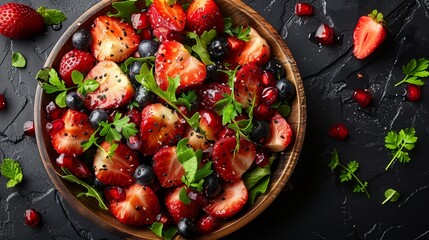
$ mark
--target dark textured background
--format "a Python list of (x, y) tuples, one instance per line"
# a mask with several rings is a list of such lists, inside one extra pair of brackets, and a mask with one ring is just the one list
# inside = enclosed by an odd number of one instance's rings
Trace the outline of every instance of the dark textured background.
[[(244, 1), (264, 16), (281, 34), (293, 53), (303, 78), (307, 99), (308, 113), (307, 132), (304, 148), (295, 171), (286, 188), (266, 211), (248, 225), (225, 239), (255, 239), (255, 235), (271, 239), (429, 239), (429, 164), (427, 155), (429, 142), (428, 110), (429, 88), (423, 87), (423, 98), (417, 103), (404, 101), (405, 86), (393, 87), (394, 83), (404, 78), (400, 68), (412, 58), (429, 57), (429, 0), (408, 1), (330, 0), (320, 0), (308, 1), (315, 6), (315, 15), (311, 17), (298, 17), (293, 14), (294, 1), (276, 0)], [(78, 214), (65, 202), (48, 177), (41, 162), (34, 137), (24, 137), (22, 127), (24, 122), (33, 119), (33, 106), (36, 83), (33, 76), (43, 64), (56, 42), (71, 23), (87, 9), (98, 1), (92, 0), (58, 1), (25, 0), (19, 1), (37, 8), (42, 5), (51, 8), (61, 9), (68, 17), (61, 31), (56, 32), (47, 27), (47, 34), (28, 40), (11, 40), (0, 36), (0, 91), (6, 95), (8, 102), (7, 110), (0, 113), (0, 159), (10, 157), (20, 161), (24, 172), (24, 182), (14, 188), (6, 189), (6, 178), (0, 177), (0, 239), (119, 239)], [(388, 31), (386, 42), (375, 53), (365, 60), (357, 60), (352, 53), (352, 33), (358, 18), (375, 8), (385, 14)], [(389, 153), (384, 147), (384, 136), (391, 129), (398, 130), (406, 127), (415, 127), (419, 138), (417, 146), (411, 153), (412, 162), (405, 164), (397, 163), (388, 171), (383, 170), (389, 161)], [(349, 184), (341, 184), (327, 166), (333, 147), (338, 149), (341, 161), (346, 162), (357, 160), (361, 165), (358, 176), (369, 182), (370, 200), (363, 194), (353, 193)], [(340, 39), (333, 46), (318, 46), (308, 39), (309, 34), (315, 31), (321, 22), (331, 25)], [(374, 97), (372, 106), (362, 109), (350, 98), (355, 88), (369, 88)], [(345, 123), (350, 131), (350, 136), (344, 143), (330, 138), (327, 133), (328, 127), (339, 122)], [(25, 209), (30, 207), (42, 212), (43, 221), (40, 227), (34, 229), (24, 226), (23, 217)], [(11, 68), (11, 56), (14, 51), (23, 53), (28, 61), (26, 69)], [(398, 202), (381, 205), (386, 188), (394, 188), (402, 194)], [(363, 79), (357, 79), (357, 73), (362, 73)], [(0, 0), (0, 4), (8, 2)]]

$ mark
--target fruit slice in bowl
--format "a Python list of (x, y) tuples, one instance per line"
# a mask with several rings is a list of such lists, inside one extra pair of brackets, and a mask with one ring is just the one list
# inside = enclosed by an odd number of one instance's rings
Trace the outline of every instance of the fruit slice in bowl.
[[(168, 188), (165, 192), (171, 192), (178, 187), (183, 188), (192, 201), (198, 202), (199, 216), (205, 212), (219, 217), (218, 225), (213, 232), (206, 235), (201, 235), (202, 238), (220, 238), (240, 228), (257, 216), (274, 200), (288, 180), (296, 164), (304, 139), (306, 113), (303, 86), (293, 58), (286, 45), (273, 28), (259, 15), (240, 1), (225, 1), (217, 0), (216, 4), (222, 12), (223, 17), (230, 17), (234, 26), (250, 26), (249, 35), (253, 40), (243, 42), (228, 36), (226, 41), (235, 53), (247, 53), (248, 58), (241, 58), (237, 54), (222, 60), (229, 61), (229, 66), (241, 64), (240, 71), (251, 77), (250, 71), (258, 71), (257, 76), (264, 80), (266, 66), (273, 70), (271, 75), (278, 75), (277, 71), (286, 71), (285, 75), (287, 79), (286, 87), (282, 85), (286, 90), (278, 94), (289, 102), (291, 111), (287, 118), (275, 116), (264, 120), (265, 112), (274, 111), (269, 104), (274, 104), (262, 97), (258, 98), (250, 96), (259, 96), (263, 90), (258, 87), (246, 88), (245, 84), (228, 87), (225, 93), (235, 98), (232, 92), (234, 88), (238, 89), (239, 99), (243, 109), (252, 109), (252, 105), (258, 100), (259, 107), (253, 109), (255, 118), (259, 121), (266, 121), (265, 125), (261, 123), (261, 129), (267, 126), (271, 130), (269, 135), (261, 136), (259, 127), (252, 132), (253, 137), (262, 141), (256, 145), (247, 139), (236, 140), (242, 136), (231, 133), (231, 128), (226, 127), (233, 120), (224, 119), (225, 113), (216, 120), (212, 120), (223, 111), (211, 105), (210, 98), (202, 100), (212, 109), (199, 109), (201, 118), (198, 125), (209, 130), (205, 140), (203, 135), (192, 139), (194, 125), (190, 124), (193, 114), (187, 113), (190, 109), (175, 108), (166, 100), (160, 100), (161, 90), (165, 93), (174, 82), (167, 77), (167, 83), (161, 75), (154, 74), (153, 85), (146, 85), (159, 97), (153, 103), (141, 108), (142, 114), (141, 119), (133, 118), (133, 123), (139, 126), (138, 131), (146, 130), (153, 133), (155, 129), (158, 134), (151, 134), (150, 139), (144, 140), (151, 145), (150, 151), (136, 145), (132, 145), (147, 157), (138, 157), (140, 162), (149, 162), (151, 166), (152, 160), (146, 160), (155, 154), (154, 161), (162, 155), (168, 155), (169, 163), (160, 166), (158, 171), (164, 171), (168, 175), (173, 172), (168, 169), (179, 161), (171, 154), (174, 147), (178, 148), (181, 143), (176, 135), (183, 137), (188, 134), (193, 141), (192, 147), (204, 146), (204, 142), (197, 142), (200, 138), (213, 144), (212, 148), (216, 147), (217, 163), (213, 163), (213, 170), (221, 172), (219, 181), (224, 189), (225, 198), (230, 200), (231, 204), (222, 204), (222, 195), (215, 196), (206, 202), (183, 185), (186, 181), (183, 175), (178, 177), (174, 174), (175, 183), (170, 186), (167, 179), (164, 185)], [(51, 139), (45, 128), (46, 124), (52, 122), (44, 108), (54, 99), (39, 87), (36, 93), (35, 110), (36, 133), (39, 150), (45, 167), (53, 182), (67, 201), (83, 215), (92, 220), (104, 228), (125, 237), (145, 239), (156, 239), (155, 235), (145, 227), (132, 226), (138, 221), (129, 221), (123, 218), (124, 214), (133, 212), (127, 207), (127, 203), (137, 204), (143, 209), (149, 209), (149, 204), (145, 200), (151, 200), (148, 202), (157, 202), (162, 206), (151, 208), (150, 220), (154, 222), (154, 212), (168, 212), (167, 201), (162, 201), (168, 193), (154, 194), (160, 192), (158, 188), (164, 187), (155, 184), (145, 188), (137, 181), (127, 175), (127, 179), (132, 181), (128, 184), (120, 181), (122, 186), (114, 186), (117, 192), (125, 192), (125, 199), (121, 194), (109, 201), (102, 196), (98, 196), (108, 205), (113, 215), (99, 207), (99, 203), (92, 198), (77, 198), (76, 195), (83, 191), (82, 187), (63, 179), (58, 175), (64, 175), (63, 171), (55, 162), (59, 155), (52, 146)], [(126, 99), (133, 94), (128, 91), (130, 84), (121, 76), (111, 75), (107, 70), (117, 68), (112, 62), (121, 63), (124, 59), (116, 59), (118, 53), (124, 53), (122, 46), (123, 41), (116, 42), (112, 40), (107, 32), (105, 38), (100, 37), (100, 45), (119, 46), (110, 48), (111, 52), (106, 55), (106, 50), (100, 51), (97, 46), (90, 46), (98, 62), (96, 66), (102, 64), (115, 67), (101, 68), (94, 74), (88, 71), (92, 79), (100, 84), (92, 92), (86, 94), (84, 108), (88, 111), (95, 109), (100, 112), (104, 110), (112, 114), (106, 118), (121, 120), (121, 109), (131, 101)], [(104, 19), (104, 30), (118, 30), (108, 28), (109, 24), (117, 24), (105, 19), (106, 13), (115, 11), (110, 0), (98, 4), (82, 15), (67, 31), (59, 41), (48, 58), (45, 67), (59, 69), (62, 56), (73, 49), (72, 36), (79, 29), (90, 29), (93, 23)], [(199, 68), (201, 56), (191, 55), (186, 54), (186, 48), (179, 45), (184, 36), (177, 32), (186, 28), (179, 23), (166, 28), (165, 25), (154, 26), (153, 33), (161, 42), (155, 61), (155, 72), (157, 67), (156, 59), (162, 68), (170, 68), (168, 61), (179, 61), (186, 58), (189, 64), (183, 67), (194, 67)], [(240, 177), (255, 168), (256, 164), (267, 165), (259, 162), (249, 161), (249, 158), (259, 158), (264, 159), (256, 149), (264, 149), (270, 153), (278, 152), (278, 158), (271, 168), (271, 176), (265, 192), (257, 197), (252, 205), (248, 201), (248, 191)], [(97, 176), (104, 167), (110, 167), (116, 165), (109, 162), (103, 165), (102, 160), (109, 161), (109, 154), (128, 152), (123, 139), (123, 143), (116, 143), (117, 148), (110, 151), (110, 147), (115, 143), (99, 143), (102, 150), (98, 149), (96, 155), (103, 156), (97, 160)], [(196, 95), (206, 95), (213, 91), (209, 86), (201, 90), (201, 80), (205, 81), (195, 70), (185, 72), (191, 81), (184, 82), (183, 89), (178, 88), (178, 95), (187, 90), (196, 88)], [(130, 158), (134, 158), (134, 154), (124, 154), (123, 158), (121, 153), (116, 158), (121, 157), (120, 163), (135, 172), (136, 164), (127, 162)], [(238, 142), (242, 148), (237, 151), (238, 155), (230, 154), (222, 157), (222, 149), (227, 149), (219, 146), (223, 142), (228, 143), (228, 149), (233, 151)], [(103, 91), (110, 93), (112, 86), (105, 82), (110, 82), (120, 80), (121, 91), (125, 96), (118, 97), (118, 91), (114, 91), (110, 94), (102, 95)], [(231, 218), (231, 214), (223, 214), (218, 211), (224, 206), (241, 206), (236, 209), (231, 207), (231, 211), (241, 210)], [(181, 53), (161, 55), (172, 46), (176, 46), (172, 49), (185, 49)], [(170, 128), (175, 129), (176, 133), (166, 139), (164, 135)], [(274, 88), (273, 82), (266, 79), (260, 83)], [(226, 165), (230, 166), (229, 170), (223, 171), (221, 161), (228, 161)], [(149, 9), (149, 16), (160, 14), (157, 9)], [(290, 88), (297, 94), (291, 100), (288, 95)], [(217, 81), (223, 81), (225, 74), (218, 72)], [(125, 29), (118, 38), (132, 35)], [(245, 192), (241, 198), (234, 197), (234, 192), (240, 193)], [(141, 132), (137, 135), (142, 139), (148, 136)], [(265, 56), (270, 55), (276, 59), (275, 63)], [(150, 88), (159, 84), (160, 89), (156, 91)], [(132, 41), (126, 44), (129, 48), (133, 48)], [(216, 131), (209, 131), (212, 126), (216, 125)], [(221, 87), (217, 86), (215, 92), (221, 92)], [(245, 122), (247, 120), (238, 118), (235, 121)], [(142, 198), (137, 197), (138, 193), (145, 196), (150, 196)], [(217, 31), (221, 27), (209, 26)], [(247, 78), (242, 81), (254, 81), (254, 79)], [(163, 176), (164, 173), (157, 172), (155, 175)], [(167, 150), (161, 145), (170, 145)], [(276, 62), (280, 63), (282, 68), (278, 68)], [(215, 97), (224, 96), (222, 92)], [(163, 8), (155, 5), (151, 8)], [(293, 131), (293, 140), (289, 137)], [(110, 193), (104, 196), (110, 196), (116, 194)], [(209, 153), (211, 148), (204, 148)], [(137, 75), (141, 75), (142, 71), (138, 71)], [(250, 94), (247, 98), (242, 94)], [(207, 83), (212, 86), (217, 83)], [(137, 94), (137, 88), (132, 91)], [(176, 56), (173, 58), (166, 58), (169, 56)], [(226, 216), (228, 220), (221, 220)], [(255, 62), (249, 65), (248, 61)], [(148, 222), (142, 221), (145, 226)], [(101, 21), (97, 26), (103, 25)], [(218, 123), (224, 121), (219, 127)], [(155, 128), (150, 128), (151, 123)], [(138, 48), (132, 50), (138, 52)], [(96, 104), (93, 108), (91, 103)], [(142, 80), (137, 77), (137, 81)], [(245, 137), (250, 137), (250, 133)], [(125, 147), (127, 151), (122, 151)], [(118, 201), (116, 205), (113, 201)], [(180, 219), (176, 222), (181, 223)], [(194, 149), (195, 153), (199, 151)]]

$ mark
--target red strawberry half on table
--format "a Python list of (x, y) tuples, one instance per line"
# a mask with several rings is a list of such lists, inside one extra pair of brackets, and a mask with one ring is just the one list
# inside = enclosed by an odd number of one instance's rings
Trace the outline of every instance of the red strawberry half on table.
[(355, 57), (359, 59), (363, 59), (370, 55), (375, 49), (379, 47), (386, 37), (386, 30), (384, 26), (383, 14), (377, 11), (378, 10), (373, 10), (372, 13), (367, 16), (361, 16), (354, 30), (353, 41), (354, 39), (354, 48), (353, 52)]
[(186, 20), (186, 26), (187, 30), (194, 32), (200, 36), (204, 31), (210, 31), (211, 29), (215, 29), (219, 35), (222, 33), (224, 28), (224, 20), (219, 8), (213, 0), (194, 0), (190, 5), (187, 10), (186, 15), (187, 19)]
[(35, 10), (27, 5), (16, 3), (11, 2), (0, 6), (0, 34), (1, 34), (7, 37), (19, 39), (20, 38), (32, 37), (33, 36), (44, 31), (45, 27), (44, 20), (42, 16)]

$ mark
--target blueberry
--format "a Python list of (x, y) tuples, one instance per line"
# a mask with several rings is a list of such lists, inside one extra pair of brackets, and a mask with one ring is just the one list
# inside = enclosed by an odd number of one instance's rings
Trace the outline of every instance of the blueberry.
[(137, 89), (134, 98), (134, 102), (135, 102), (142, 108), (143, 108), (150, 104), (154, 102), (156, 98), (156, 96), (145, 87), (141, 85)]
[(142, 57), (154, 56), (158, 50), (160, 44), (157, 42), (151, 39), (147, 40), (142, 40), (139, 45), (138, 47), (138, 51), (141, 58)]
[(283, 102), (290, 101), (288, 100), (292, 99), (295, 94), (295, 88), (292, 82), (291, 82), (284, 78), (282, 78), (276, 82), (276, 87), (278, 90), (278, 99)]
[(180, 236), (184, 238), (192, 238), (196, 236), (197, 232), (197, 226), (195, 222), (191, 219), (187, 218), (181, 218), (178, 223), (177, 225), (177, 229)]
[(215, 174), (211, 174), (204, 179), (203, 188), (203, 192), (205, 196), (209, 199), (213, 199), (214, 197), (220, 193), (221, 189), (220, 182), (218, 176)]
[(73, 34), (72, 39), (72, 43), (75, 48), (81, 50), (85, 50), (89, 49), (92, 42), (92, 37), (88, 29), (80, 29)]
[(154, 171), (153, 171), (152, 167), (149, 166), (145, 164), (140, 164), (136, 169), (134, 173), (134, 177), (137, 183), (138, 183), (142, 185), (147, 185), (151, 183), (155, 177)]
[(276, 59), (270, 59), (268, 63), (266, 65), (265, 69), (266, 69), (273, 72), (275, 77), (277, 80), (280, 79), (285, 76), (285, 70), (282, 64)]
[(228, 42), (226, 38), (224, 37), (218, 37), (213, 40), (212, 40), (208, 46), (208, 51), (212, 59), (219, 61), (223, 60), (227, 57), (229, 53)]
[(66, 99), (65, 99), (67, 107), (70, 109), (75, 110), (82, 110), (84, 106), (84, 103), (82, 98), (75, 92), (70, 92), (70, 93), (66, 95)]
[(131, 64), (129, 68), (129, 72), (128, 74), (129, 78), (132, 82), (133, 84), (137, 86), (140, 85), (137, 81), (135, 77), (136, 75), (140, 74), (140, 71), (142, 67), (142, 63), (138, 61), (136, 61)]
[(107, 121), (109, 117), (106, 111), (105, 111), (101, 109), (96, 109), (91, 112), (89, 117), (89, 121), (91, 125), (94, 129), (97, 129), (99, 125), (99, 122), (103, 121)]
[(210, 64), (206, 65), (206, 80), (208, 81), (215, 82), (217, 79), (218, 74), (217, 73), (218, 68), (216, 64)]
[(250, 136), (251, 138), (254, 142), (262, 144), (263, 143), (270, 137), (270, 124), (266, 121), (254, 121), (253, 126), (253, 128)]

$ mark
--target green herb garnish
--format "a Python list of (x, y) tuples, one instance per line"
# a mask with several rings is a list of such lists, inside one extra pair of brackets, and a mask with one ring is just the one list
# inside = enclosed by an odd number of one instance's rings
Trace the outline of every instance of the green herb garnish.
[(387, 189), (384, 194), (385, 198), (386, 199), (382, 202), (383, 206), (386, 202), (390, 201), (391, 202), (396, 202), (400, 196), (399, 192), (395, 191), (397, 190), (391, 189)]
[(429, 65), (429, 59), (423, 58), (419, 58), (421, 59), (413, 59), (408, 63), (406, 65), (402, 66), (402, 70), (405, 75), (405, 78), (399, 82), (395, 84), (395, 87), (398, 86), (403, 83), (408, 83), (413, 84), (419, 86), (424, 86), (424, 83), (421, 78), (428, 77), (429, 77), (429, 73), (428, 69)]
[(384, 170), (388, 170), (389, 168), (394, 162), (397, 158), (401, 163), (406, 163), (410, 161), (410, 159), (408, 151), (413, 149), (418, 139), (415, 135), (416, 132), (414, 128), (408, 128), (402, 129), (398, 133), (394, 131), (389, 131), (385, 138), (385, 148), (392, 150), (391, 156), (393, 156), (389, 163)]
[(177, 228), (173, 226), (174, 227), (171, 227), (166, 230), (163, 229), (163, 224), (158, 222), (154, 222), (149, 228), (155, 235), (165, 240), (171, 240), (173, 236), (177, 233)]
[(54, 9), (46, 9), (46, 7), (42, 6), (38, 8), (37, 12), (42, 15), (45, 25), (49, 26), (52, 25), (56, 25), (61, 23), (66, 20), (67, 20), (67, 18), (60, 10)]
[(126, 1), (113, 2), (112, 4), (113, 8), (115, 8), (117, 12), (118, 13), (113, 13), (109, 12), (106, 14), (110, 17), (116, 17), (124, 19), (128, 22), (130, 23), (131, 21), (131, 15), (139, 11), (135, 4), (138, 1), (136, 0), (124, 0)]
[(249, 36), (251, 29), (250, 27), (243, 28), (243, 26), (233, 27), (232, 19), (230, 18), (224, 18), (224, 32), (232, 36), (234, 36), (241, 40), (245, 41), (249, 41), (250, 40), (250, 36)]
[(0, 164), (0, 171), (1, 175), (8, 179), (9, 179), (6, 186), (7, 188), (11, 188), (15, 186), (21, 182), (23, 177), (22, 169), (18, 161), (14, 160), (10, 158), (4, 158)]
[(208, 32), (206, 31), (200, 36), (199, 37), (196, 33), (190, 32), (188, 32), (187, 36), (192, 39), (195, 39), (196, 43), (196, 44), (191, 47), (191, 48), (199, 57), (204, 64), (209, 65), (213, 65), (214, 63), (215, 62), (211, 61), (210, 56), (207, 49), (208, 44), (215, 38), (216, 38), (217, 34), (216, 30), (213, 29)]
[(14, 52), (12, 55), (12, 66), (18, 68), (24, 68), (26, 65), (26, 60), (24, 56), (20, 53), (18, 52)]

